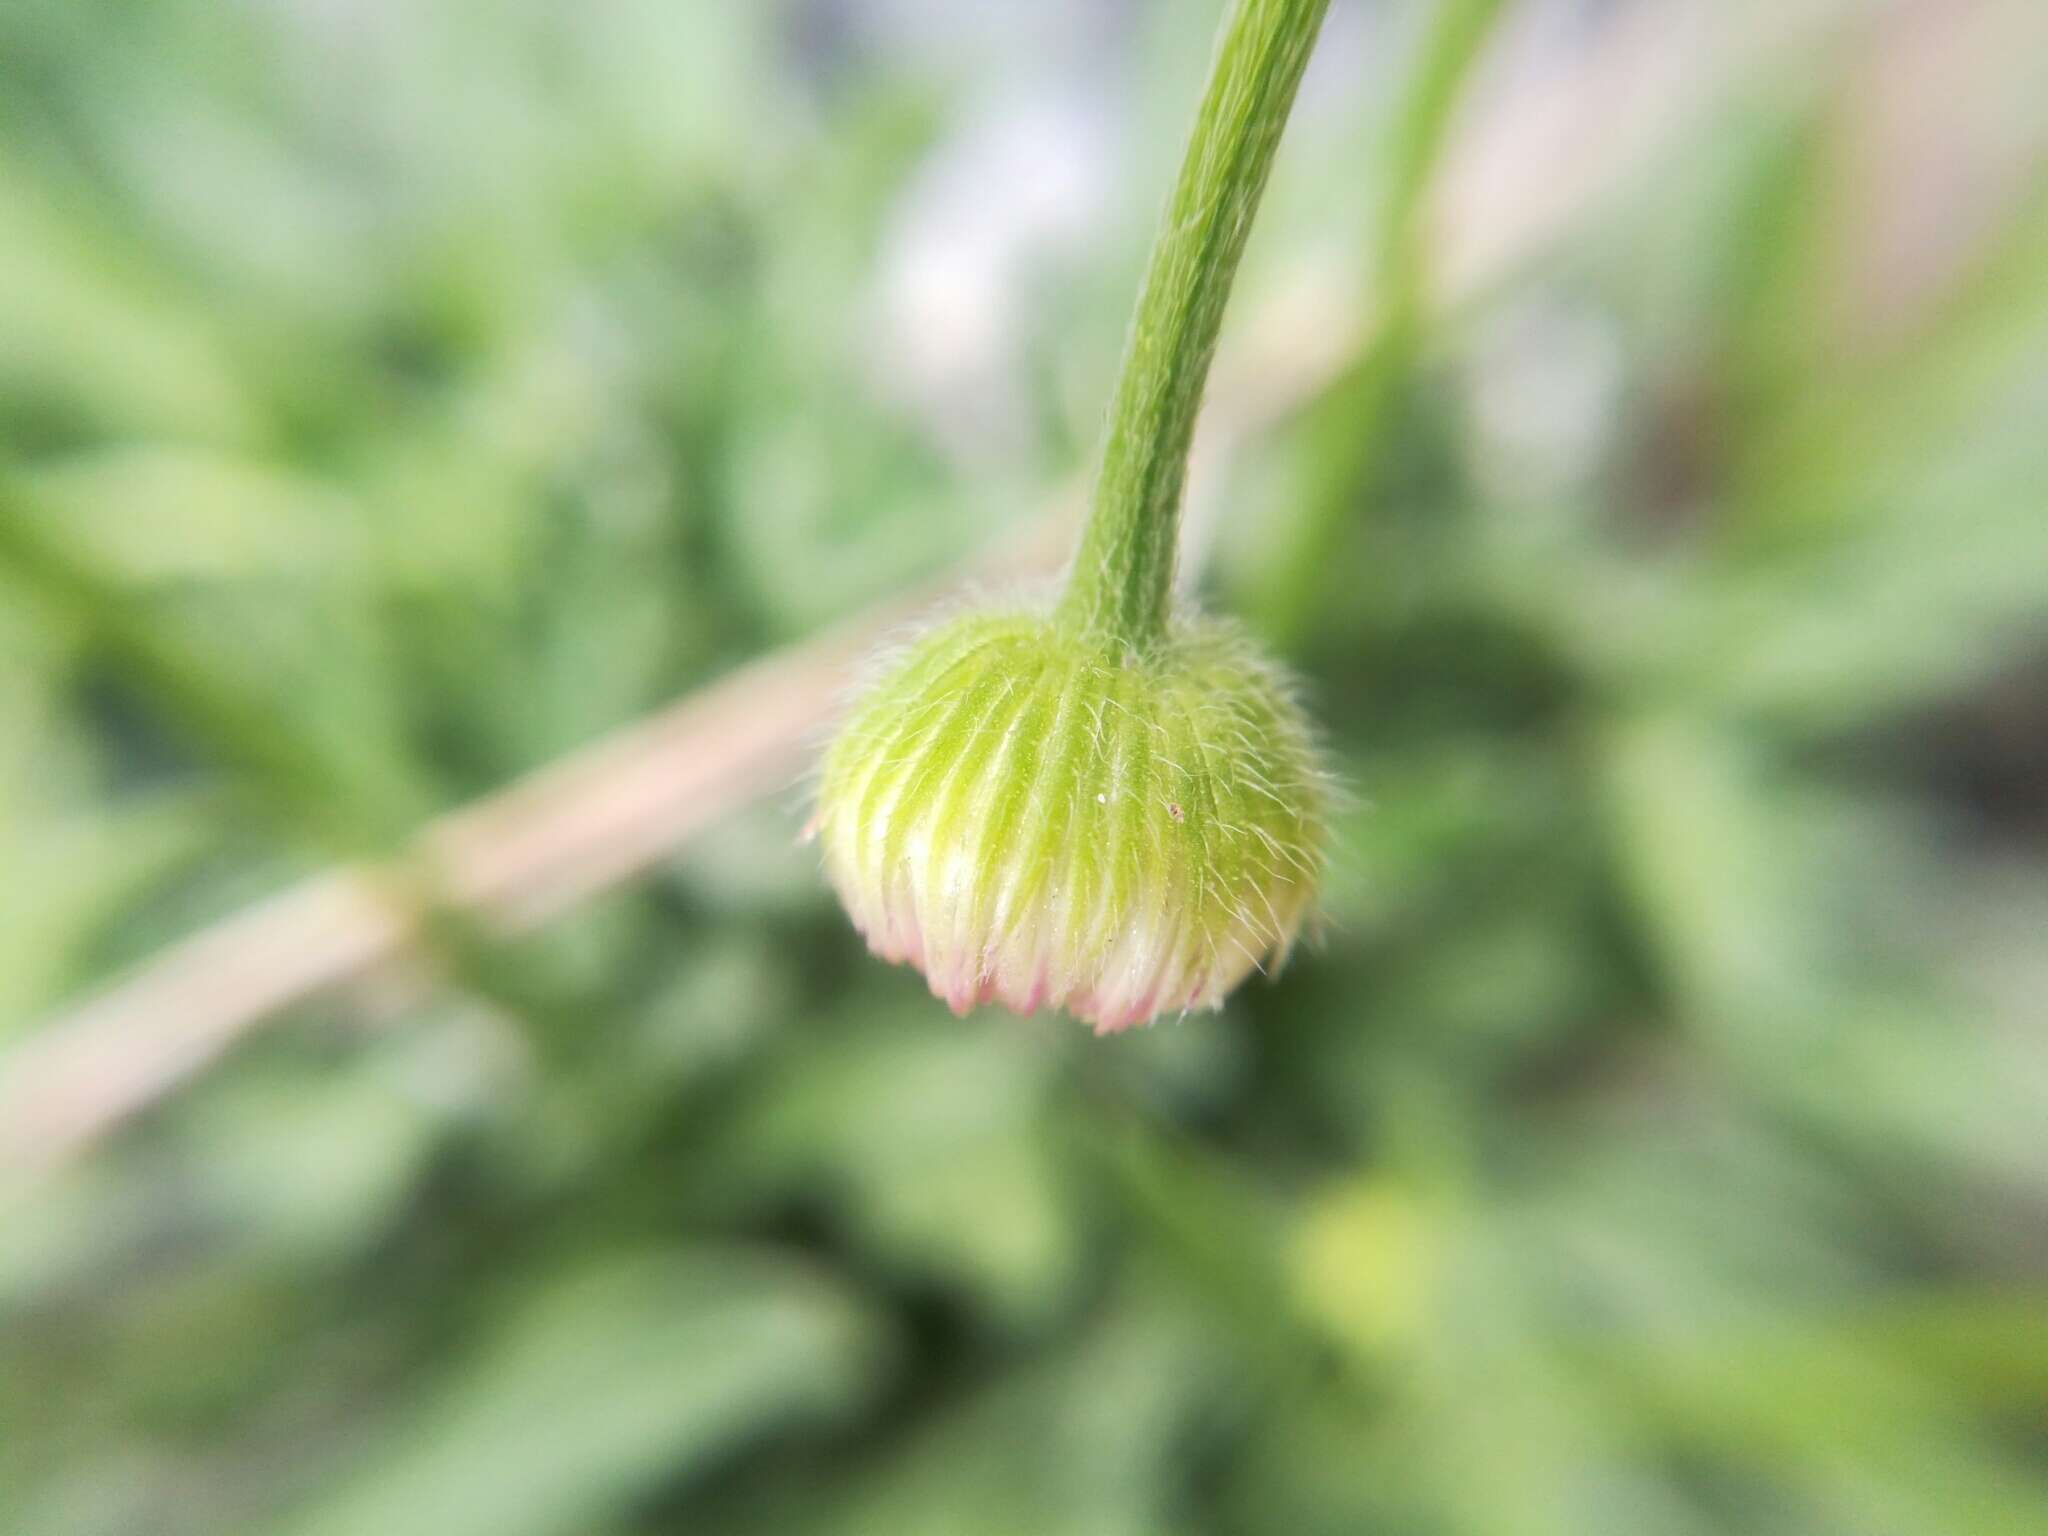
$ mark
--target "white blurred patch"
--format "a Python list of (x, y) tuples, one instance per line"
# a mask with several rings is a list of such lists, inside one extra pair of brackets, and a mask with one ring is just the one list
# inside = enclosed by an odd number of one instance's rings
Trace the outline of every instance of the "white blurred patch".
[(876, 339), (870, 350), (878, 387), (923, 418), (951, 453), (970, 463), (1008, 457), (1020, 447), (1028, 416), (1020, 377), (1033, 288), (1064, 259), (1083, 249), (1102, 221), (1113, 177), (1107, 146), (1112, 136), (1103, 114), (1074, 100), (1043, 98), (1011, 103), (971, 121), (935, 152), (904, 193), (885, 238), (877, 289)]
[(1624, 376), (1624, 350), (1611, 318), (1591, 307), (1550, 296), (1529, 298), (1488, 317), (1476, 337), (1467, 388), (1475, 470), (1489, 495), (1518, 502), (1551, 500), (1586, 485), (1610, 449)]

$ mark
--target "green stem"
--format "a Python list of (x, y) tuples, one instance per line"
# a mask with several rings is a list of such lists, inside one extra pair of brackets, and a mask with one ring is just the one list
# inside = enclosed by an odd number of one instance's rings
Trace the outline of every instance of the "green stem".
[(1170, 605), (1179, 519), (1190, 443), (1224, 310), (1253, 216), (1328, 0), (1239, 0), (1223, 26), (1207, 86), (1176, 187), (1147, 269), (1112, 408), (1093, 506), (1061, 610), (1062, 620), (1132, 649), (1143, 650), (1164, 633)]

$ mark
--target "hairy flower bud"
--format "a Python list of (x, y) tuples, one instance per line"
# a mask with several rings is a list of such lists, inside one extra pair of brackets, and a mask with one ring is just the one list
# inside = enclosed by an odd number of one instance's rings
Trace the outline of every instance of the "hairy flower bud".
[(1209, 619), (1177, 619), (1146, 653), (1123, 650), (1035, 614), (1010, 612), (957, 617), (919, 638), (863, 696), (826, 757), (817, 820), (828, 875), (872, 950), (889, 961), (913, 963), (957, 1013), (991, 1000), (1020, 1012), (1060, 1006), (1105, 1033), (1188, 1008), (1212, 1007), (1252, 969), (1285, 958), (1312, 900), (1319, 875), (1327, 793), (1310, 732), (1284, 678), (1233, 625)]

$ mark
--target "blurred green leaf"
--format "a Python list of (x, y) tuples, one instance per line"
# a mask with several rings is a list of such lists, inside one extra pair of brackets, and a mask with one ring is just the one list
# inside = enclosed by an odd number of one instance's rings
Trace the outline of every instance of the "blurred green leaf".
[(830, 1288), (779, 1259), (708, 1251), (599, 1260), (567, 1273), (530, 1279), (531, 1293), (496, 1322), (467, 1358), (388, 1431), (387, 1443), (277, 1530), (298, 1536), (365, 1531), (506, 1536), (578, 1531), (659, 1486), (700, 1474), (780, 1423), (825, 1420), (859, 1403), (877, 1343), (873, 1322)]
[(958, 1283), (999, 1318), (1020, 1322), (1042, 1318), (1067, 1296), (1080, 1261), (1080, 1232), (1059, 1165), (1048, 1104), (1061, 1047), (1039, 1029), (931, 1031), (911, 1011), (842, 1020), (836, 1040), (811, 1042), (743, 1113), (729, 1157), (731, 1175), (742, 1189), (818, 1189), (858, 1242), (905, 1276)]

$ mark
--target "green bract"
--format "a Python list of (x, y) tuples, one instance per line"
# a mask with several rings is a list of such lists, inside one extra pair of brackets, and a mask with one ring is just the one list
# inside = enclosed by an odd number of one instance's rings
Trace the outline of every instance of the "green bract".
[(1310, 905), (1319, 875), (1327, 793), (1311, 735), (1287, 681), (1233, 625), (1207, 618), (1175, 619), (1158, 645), (1137, 653), (1037, 614), (1011, 612), (957, 617), (916, 640), (862, 697), (825, 760), (817, 823), (829, 876), (876, 954), (916, 965), (957, 1012), (991, 999), (1021, 1012), (1058, 1005), (1107, 1032), (1192, 1007), (1214, 1006), (1250, 969), (1284, 958)]

